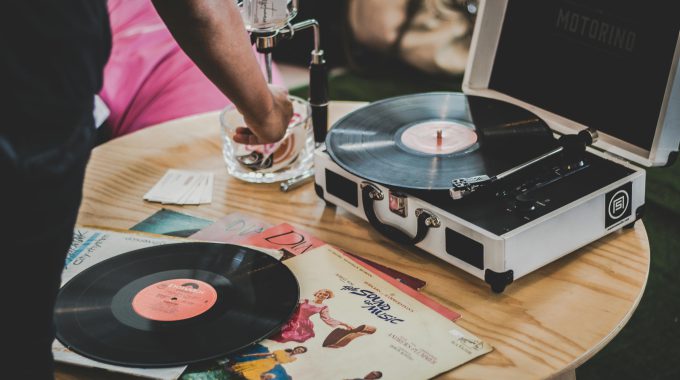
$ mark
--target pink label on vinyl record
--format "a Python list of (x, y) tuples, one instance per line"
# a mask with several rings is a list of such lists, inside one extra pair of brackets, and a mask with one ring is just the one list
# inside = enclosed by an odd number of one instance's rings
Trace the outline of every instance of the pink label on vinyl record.
[(432, 120), (416, 124), (406, 129), (401, 136), (401, 140), (404, 145), (409, 148), (422, 153), (431, 154), (449, 154), (459, 152), (469, 148), (477, 142), (477, 135), (472, 129), (461, 124), (449, 121)]
[(132, 301), (133, 310), (144, 318), (157, 321), (177, 321), (191, 318), (202, 314), (211, 308), (217, 301), (217, 292), (212, 286), (202, 281), (191, 279), (173, 279), (155, 283), (145, 288), (136, 294)]

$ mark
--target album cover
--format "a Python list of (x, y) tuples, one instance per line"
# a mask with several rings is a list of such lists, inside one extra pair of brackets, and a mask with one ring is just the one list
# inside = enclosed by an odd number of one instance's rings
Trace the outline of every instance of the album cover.
[[(328, 244), (283, 261), (299, 280), (301, 297), (297, 309), (289, 322), (277, 333), (251, 348), (230, 356), (209, 372), (214, 377), (221, 370), (221, 377), (229, 379), (291, 379), (295, 380), (320, 379), (408, 378), (413, 379), (429, 378), (449, 370), (490, 351), (490, 346), (444, 317), (398, 289)], [(182, 378), (187, 380), (201, 378), (199, 373), (187, 373)]]
[(236, 212), (229, 214), (208, 226), (206, 226), (199, 231), (188, 237), (197, 240), (230, 243), (236, 243), (250, 236), (258, 234), (271, 227), (272, 224), (253, 217)]
[(250, 236), (240, 241), (240, 244), (246, 244), (263, 248), (280, 250), (284, 255), (284, 260), (291, 257), (299, 255), (326, 244), (326, 243), (306, 232), (296, 228), (289, 224), (285, 223), (281, 223), (264, 231), (259, 234)]
[[(273, 239), (273, 244), (259, 238), (260, 234), (269, 229), (268, 236), (277, 235), (279, 230), (285, 232), (294, 228), (287, 224), (281, 224), (274, 227), (269, 223), (258, 218), (236, 212), (228, 214), (214, 223), (210, 221), (169, 210), (163, 209), (133, 227), (132, 230), (175, 236), (188, 237), (195, 240), (240, 244), (248, 244), (255, 245), (261, 248), (271, 247), (277, 251), (285, 247), (275, 244), (294, 236), (285, 234)], [(371, 266), (404, 284), (416, 290), (420, 290), (426, 285), (425, 281), (394, 269), (349, 253), (355, 258), (364, 262), (367, 266)], [(302, 250), (309, 249), (309, 245), (303, 244), (297, 247), (287, 245), (281, 252), (289, 257)], [(313, 242), (312, 246), (316, 247), (325, 244), (309, 235), (298, 231), (305, 241)], [(200, 226), (201, 230), (195, 230)]]
[[(246, 244), (255, 247), (278, 250), (283, 254), (283, 260), (309, 251), (327, 244), (306, 232), (284, 223), (266, 230), (260, 234), (251, 236), (241, 241), (240, 244)], [(418, 300), (425, 305), (436, 311), (445, 317), (453, 321), (461, 317), (459, 313), (449, 309), (417, 291), (425, 285), (425, 281), (388, 267), (380, 265), (375, 266), (358, 256), (345, 252), (350, 258), (372, 273), (396, 287), (401, 291)]]
[(426, 283), (424, 280), (414, 277), (403, 272), (397, 270), (390, 267), (385, 266), (376, 262), (357, 255), (343, 250), (344, 253), (359, 261), (365, 265), (363, 266), (370, 266), (378, 270), (411, 288), (418, 291), (425, 287)]
[(155, 213), (131, 228), (131, 230), (178, 237), (187, 237), (213, 224), (212, 221), (200, 218), (166, 209), (161, 209)]

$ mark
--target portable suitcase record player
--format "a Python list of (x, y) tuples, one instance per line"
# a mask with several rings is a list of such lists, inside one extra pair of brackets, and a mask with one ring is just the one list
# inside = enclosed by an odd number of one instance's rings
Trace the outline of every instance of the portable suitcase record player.
[(366, 220), (382, 234), (398, 242), (416, 246), (488, 282), (494, 292), (502, 292), (509, 283), (613, 231), (630, 226), (643, 215), (645, 193), (645, 172), (642, 166), (662, 166), (673, 162), (680, 142), (680, 54), (679, 21), (667, 4), (659, 4), (652, 9), (625, 2), (585, 1), (510, 0), (481, 2), (463, 86), (464, 93), (426, 93), (383, 100), (359, 109), (338, 121), (315, 153), (315, 189), (321, 198)]

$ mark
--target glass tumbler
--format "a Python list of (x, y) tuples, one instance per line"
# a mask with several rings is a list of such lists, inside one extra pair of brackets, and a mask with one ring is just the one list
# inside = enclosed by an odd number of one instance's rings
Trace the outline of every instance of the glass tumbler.
[(237, 128), (246, 126), (243, 117), (233, 105), (226, 107), (220, 114), (223, 144), (223, 155), (229, 174), (244, 181), (256, 183), (269, 183), (283, 181), (311, 172), (313, 164), (314, 141), (311, 123), (311, 109), (308, 102), (298, 97), (288, 96), (293, 104), (294, 113), (283, 139), (276, 143), (257, 145), (240, 144), (232, 140)]

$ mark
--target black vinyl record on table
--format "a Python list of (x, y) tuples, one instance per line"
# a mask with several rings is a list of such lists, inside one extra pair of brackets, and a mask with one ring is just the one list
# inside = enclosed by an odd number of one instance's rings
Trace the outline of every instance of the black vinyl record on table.
[[(524, 109), (502, 101), (456, 93), (441, 92), (409, 95), (392, 98), (372, 103), (349, 114), (334, 124), (326, 138), (326, 148), (334, 162), (346, 170), (362, 178), (395, 188), (426, 190), (443, 190), (451, 187), (451, 180), (482, 175), (496, 175), (549, 151), (556, 146), (551, 130), (538, 116)], [(444, 145), (450, 142), (460, 149), (442, 152), (422, 150), (419, 145), (414, 148), (405, 137), (408, 132), (425, 144), (436, 144), (434, 135), (428, 140), (422, 136), (438, 129), (438, 125), (444, 125)], [(465, 138), (473, 137), (467, 144), (457, 145), (455, 139), (461, 136)], [(453, 134), (446, 136), (449, 126)], [(428, 128), (428, 124), (434, 124), (434, 128)]]
[(58, 340), (68, 348), (82, 355), (102, 362), (133, 367), (157, 367), (178, 366), (221, 357), (252, 344), (276, 332), (292, 316), (299, 299), (299, 286), (292, 272), (279, 261), (259, 251), (235, 245), (208, 243), (178, 243), (146, 248), (119, 255), (92, 266), (69, 281), (60, 291), (55, 310), (55, 321)]

